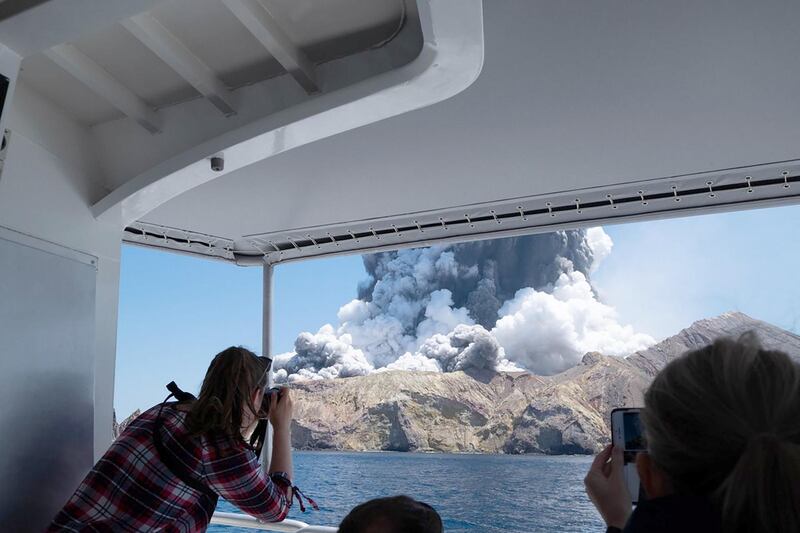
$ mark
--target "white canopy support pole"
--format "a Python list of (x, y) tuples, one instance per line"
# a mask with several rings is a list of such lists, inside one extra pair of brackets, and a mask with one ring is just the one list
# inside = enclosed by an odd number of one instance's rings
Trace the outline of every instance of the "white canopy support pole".
[(307, 93), (319, 92), (320, 88), (317, 78), (314, 65), (302, 50), (297, 47), (291, 40), (280, 25), (264, 6), (256, 0), (223, 0), (224, 4), (283, 67)]
[(133, 119), (151, 133), (159, 133), (161, 129), (159, 117), (147, 103), (116, 79), (98, 64), (84, 54), (74, 46), (69, 44), (62, 44), (45, 51), (46, 56), (93, 91), (129, 117)]
[[(262, 325), (262, 356), (271, 357), (271, 343), (272, 289), (273, 265), (265, 264), (263, 268)], [(272, 440), (273, 433), (271, 424), (267, 423), (266, 429), (266, 433), (261, 453), (261, 462), (262, 468), (265, 474), (269, 473), (272, 449)], [(268, 374), (268, 386), (270, 389), (273, 385), (273, 372), (271, 369)]]
[(135, 37), (198, 91), (226, 116), (230, 116), (236, 114), (232, 95), (210, 67), (199, 58), (172, 33), (155, 18), (147, 13), (142, 13), (124, 21), (123, 26)]

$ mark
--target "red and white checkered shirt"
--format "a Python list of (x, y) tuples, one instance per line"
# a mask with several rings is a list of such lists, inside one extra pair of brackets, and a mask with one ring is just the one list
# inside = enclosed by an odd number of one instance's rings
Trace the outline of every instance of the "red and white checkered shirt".
[[(109, 532), (158, 531), (166, 533), (204, 532), (216, 507), (216, 498), (192, 488), (180, 480), (160, 459), (153, 441), (153, 433), (159, 405), (145, 412), (130, 424), (88, 474), (70, 499), (51, 524), (47, 531)], [(274, 473), (275, 480), (263, 474), (253, 451), (224, 437), (190, 437), (186, 429), (186, 414), (168, 403), (163, 410), (161, 434), (163, 445), (191, 476), (246, 513), (266, 522), (282, 521), (288, 513), (291, 503), (284, 473)]]

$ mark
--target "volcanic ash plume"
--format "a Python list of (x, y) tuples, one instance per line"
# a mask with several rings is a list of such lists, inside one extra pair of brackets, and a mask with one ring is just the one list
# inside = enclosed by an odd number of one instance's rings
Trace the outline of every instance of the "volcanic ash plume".
[(595, 350), (620, 356), (652, 345), (655, 340), (618, 323), (614, 310), (597, 299), (588, 276), (611, 250), (611, 240), (601, 227), (460, 244), (380, 253), (363, 256), (368, 278), (359, 288), (359, 298), (341, 307), (338, 314), (339, 326), (325, 325), (316, 333), (300, 333), (295, 343), (295, 352), (276, 357), (276, 380), (314, 379), (363, 375), (378, 370), (400, 369), (445, 372), (475, 368), (502, 370), (527, 370), (541, 374), (553, 374), (576, 364), (585, 352)]

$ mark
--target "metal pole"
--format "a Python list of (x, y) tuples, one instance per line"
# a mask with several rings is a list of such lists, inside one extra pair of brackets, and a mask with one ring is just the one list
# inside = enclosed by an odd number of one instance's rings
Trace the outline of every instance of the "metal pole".
[[(271, 357), (271, 331), (272, 299), (272, 287), (273, 269), (272, 265), (265, 264), (263, 268), (262, 322), (262, 355)], [(266, 428), (266, 433), (260, 457), (262, 468), (265, 474), (269, 472), (272, 448), (272, 427), (268, 422)], [(273, 387), (273, 373), (271, 369), (268, 375), (268, 387)]]

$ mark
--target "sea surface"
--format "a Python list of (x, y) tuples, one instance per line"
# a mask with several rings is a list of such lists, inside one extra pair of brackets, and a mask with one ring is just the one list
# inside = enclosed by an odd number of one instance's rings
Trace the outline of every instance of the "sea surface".
[[(583, 480), (592, 458), (587, 456), (536, 456), (393, 453), (294, 452), (296, 485), (320, 505), (322, 511), (301, 513), (295, 501), (289, 517), (311, 524), (336, 526), (352, 507), (371, 498), (400, 494), (405, 494), (428, 503), (437, 509), (443, 519), (446, 533), (512, 533), (563, 532), (588, 533), (605, 531), (605, 526), (584, 492)], [(252, 533), (247, 529), (213, 525), (207, 531), (218, 533)], [(233, 506), (221, 500), (218, 506), (219, 511), (238, 512)]]

